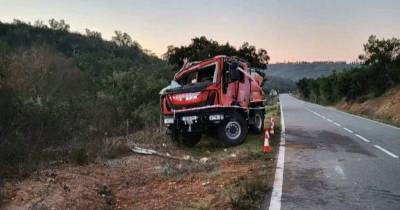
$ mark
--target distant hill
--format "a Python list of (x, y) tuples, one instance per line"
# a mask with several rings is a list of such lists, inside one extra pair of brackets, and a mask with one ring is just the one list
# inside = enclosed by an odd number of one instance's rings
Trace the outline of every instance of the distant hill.
[(281, 93), (285, 93), (296, 90), (297, 89), (296, 84), (295, 82), (289, 79), (284, 78), (275, 76), (269, 76), (268, 75), (267, 80), (264, 84), (263, 88), (268, 92), (269, 92), (273, 89), (274, 90), (276, 90)]
[(285, 79), (289, 79), (293, 81), (297, 81), (303, 78), (317, 78), (322, 76), (326, 76), (332, 74), (335, 70), (338, 71), (346, 70), (358, 66), (358, 64), (348, 64), (344, 62), (300, 62), (298, 63), (285, 63), (269, 64), (266, 73), (267, 77), (270, 76), (279, 77)]

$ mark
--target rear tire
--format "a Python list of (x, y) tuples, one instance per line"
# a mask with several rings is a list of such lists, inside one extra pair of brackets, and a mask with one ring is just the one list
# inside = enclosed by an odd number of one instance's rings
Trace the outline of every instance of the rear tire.
[(223, 123), (218, 127), (218, 135), (219, 139), (223, 141), (230, 146), (233, 146), (241, 144), (244, 142), (247, 135), (248, 129), (247, 123), (242, 116), (238, 113), (233, 113), (231, 118)]
[(183, 134), (182, 142), (183, 144), (184, 145), (188, 147), (194, 147), (201, 139), (201, 134)]
[(253, 133), (259, 134), (263, 132), (264, 128), (264, 121), (265, 117), (262, 111), (260, 110), (255, 110), (254, 113), (254, 124), (250, 126), (251, 129)]

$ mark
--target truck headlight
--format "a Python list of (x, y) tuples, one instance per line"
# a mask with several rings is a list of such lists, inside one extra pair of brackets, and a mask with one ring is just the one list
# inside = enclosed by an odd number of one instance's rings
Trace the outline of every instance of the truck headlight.
[(209, 120), (212, 121), (223, 120), (224, 119), (224, 115), (222, 114), (214, 114), (216, 115), (211, 115), (209, 116)]
[(164, 124), (173, 124), (174, 122), (174, 118), (164, 118)]

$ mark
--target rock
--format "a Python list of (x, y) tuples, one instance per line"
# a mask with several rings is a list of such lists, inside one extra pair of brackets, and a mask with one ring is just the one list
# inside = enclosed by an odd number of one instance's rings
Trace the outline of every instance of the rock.
[(46, 182), (47, 180), (47, 183), (55, 183), (55, 179), (53, 178), (47, 178)]
[(190, 160), (191, 158), (191, 156), (187, 155), (182, 158), (185, 160)]
[(224, 152), (227, 152), (227, 149), (225, 147)]
[(233, 153), (229, 155), (231, 156), (229, 157), (233, 157), (234, 158), (238, 156), (234, 153)]
[(204, 183), (203, 181), (202, 186), (205, 186), (211, 183), (208, 181), (205, 182)]
[(63, 186), (64, 191), (66, 192), (70, 192), (70, 188), (65, 184)]
[(210, 160), (208, 159), (210, 158), (204, 157), (200, 159), (199, 162), (204, 164), (205, 163), (206, 163)]

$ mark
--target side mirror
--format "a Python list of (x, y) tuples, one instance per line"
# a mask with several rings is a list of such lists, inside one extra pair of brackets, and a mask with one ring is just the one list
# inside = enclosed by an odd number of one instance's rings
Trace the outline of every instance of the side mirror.
[(238, 81), (240, 78), (240, 71), (238, 70), (238, 66), (239, 67), (237, 63), (233, 63), (230, 67), (229, 72), (230, 76), (230, 80), (231, 82)]

